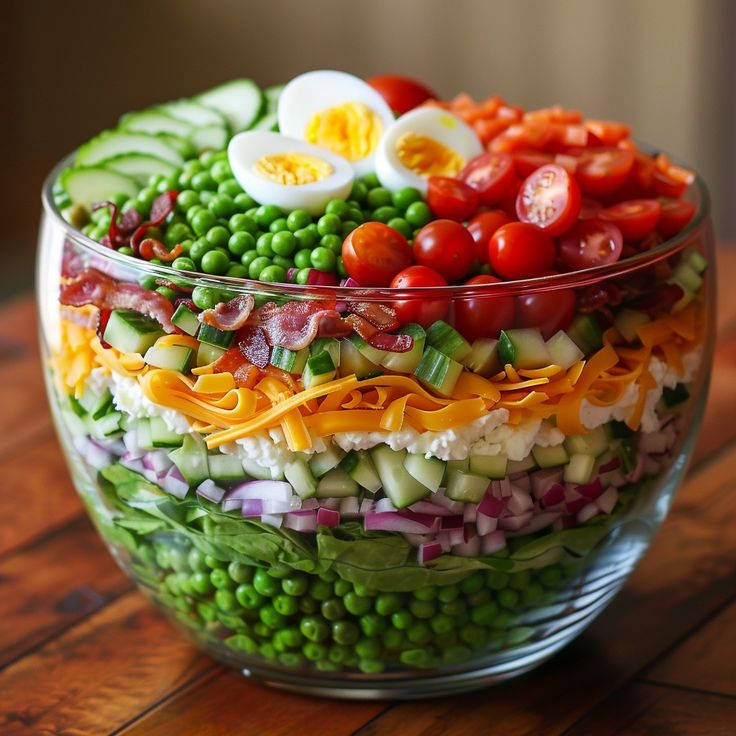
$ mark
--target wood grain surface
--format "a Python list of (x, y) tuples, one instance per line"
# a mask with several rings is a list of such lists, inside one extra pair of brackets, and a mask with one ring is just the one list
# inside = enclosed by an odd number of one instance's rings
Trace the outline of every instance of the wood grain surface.
[(736, 272), (736, 250), (720, 250), (718, 343), (706, 416), (690, 473), (653, 545), (617, 599), (581, 637), (550, 662), (523, 678), (473, 694), (413, 703), (352, 703), (310, 698), (260, 687), (205, 657), (148, 604), (116, 566), (90, 524), (73, 489), (53, 431), (40, 372), (33, 300), (31, 294), (0, 305), (0, 408), (7, 431), (0, 435), (0, 655), (0, 735), (61, 734), (72, 736), (125, 733), (140, 736), (246, 734), (343, 734), (420, 736), (586, 734), (670, 734), (717, 735), (736, 733), (736, 356), (736, 290), (730, 280)]

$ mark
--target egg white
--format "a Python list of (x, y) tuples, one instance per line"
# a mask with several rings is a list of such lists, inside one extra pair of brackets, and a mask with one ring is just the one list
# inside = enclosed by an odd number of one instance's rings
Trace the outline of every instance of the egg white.
[[(350, 163), (340, 156), (301, 140), (270, 131), (244, 131), (233, 137), (228, 146), (228, 159), (235, 178), (247, 193), (260, 204), (274, 204), (285, 210), (304, 209), (312, 215), (323, 214), (326, 204), (332, 199), (346, 199), (351, 191), (354, 179), (354, 172)], [(256, 173), (254, 166), (261, 157), (281, 153), (298, 153), (311, 155), (328, 163), (334, 171), (326, 177), (314, 182), (297, 185), (279, 184)]]

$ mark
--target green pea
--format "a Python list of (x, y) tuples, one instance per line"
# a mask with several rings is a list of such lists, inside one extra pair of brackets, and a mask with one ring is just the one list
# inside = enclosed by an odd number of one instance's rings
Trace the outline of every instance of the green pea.
[(320, 235), (318, 228), (316, 223), (313, 222), (304, 228), (313, 234), (315, 238), (315, 242), (319, 239)]
[(247, 609), (259, 609), (265, 602), (266, 598), (257, 591), (251, 583), (246, 582), (239, 585), (235, 591), (235, 595), (238, 602), (241, 606)]
[(411, 626), (406, 633), (408, 640), (415, 644), (419, 644), (422, 645), (427, 644), (433, 639), (433, 633), (429, 625), (424, 621), (419, 621)]
[(336, 263), (336, 256), (334, 252), (320, 245), (311, 252), (310, 260), (313, 267), (321, 271), (329, 273), (334, 271)]
[(403, 604), (403, 599), (399, 594), (393, 593), (381, 593), (376, 596), (375, 603), (375, 611), (382, 616), (388, 616), (400, 610)]
[(259, 653), (264, 659), (269, 660), (276, 660), (277, 654), (273, 646), (270, 642), (260, 644), (259, 649)]
[(386, 223), (391, 227), (401, 233), (406, 239), (411, 239), (413, 231), (412, 227), (403, 217), (393, 217)]
[(211, 173), (203, 171), (195, 174), (194, 175), (191, 180), (191, 188), (198, 192), (209, 191), (213, 192), (217, 190), (217, 183), (210, 174)]
[(185, 190), (191, 188), (191, 184), (194, 173), (184, 170), (178, 177), (178, 189)]
[(352, 220), (348, 220), (343, 222), (341, 232), (341, 240), (343, 240), (355, 229), (359, 226), (357, 221)]
[(336, 234), (328, 234), (321, 237), (320, 242), (320, 247), (324, 247), (331, 251), (336, 255), (340, 254), (342, 250), (342, 244), (343, 240), (341, 236)]
[(204, 168), (208, 168), (217, 160), (215, 151), (208, 150), (203, 152), (199, 155), (198, 159)]
[(235, 257), (240, 257), (247, 251), (251, 250), (255, 251), (256, 247), (256, 242), (254, 238), (250, 233), (243, 231), (239, 231), (233, 233), (229, 238), (227, 242), (227, 248)]
[(272, 257), (274, 254), (272, 247), (272, 242), (274, 235), (271, 233), (263, 233), (258, 238), (256, 242), (256, 250), (260, 256)]
[(290, 648), (296, 648), (301, 647), (304, 643), (304, 638), (300, 631), (296, 628), (292, 627), (283, 629), (280, 633), (282, 641)]
[(117, 252), (123, 255), (132, 256), (134, 255), (133, 249), (131, 247), (127, 246), (123, 246), (119, 248)]
[(191, 225), (195, 216), (200, 212), (205, 211), (210, 212), (200, 205), (196, 204), (188, 208), (185, 214), (185, 220)]
[(500, 605), (508, 609), (512, 609), (516, 607), (519, 601), (519, 593), (511, 588), (507, 588), (497, 592), (497, 598)]
[(271, 233), (275, 234), (279, 232), (287, 230), (286, 222), (286, 218), (282, 217), (279, 217), (270, 224), (268, 229)]
[(305, 596), (298, 599), (299, 606), (299, 610), (303, 613), (310, 614), (316, 614), (319, 610), (319, 604), (313, 597)]
[(375, 172), (369, 172), (361, 177), (360, 181), (362, 181), (368, 189), (373, 189), (382, 186), (378, 177)]
[(234, 585), (233, 581), (227, 573), (225, 569), (219, 568), (214, 568), (210, 574), (210, 579), (214, 587), (218, 589), (232, 588)]
[(342, 278), (348, 278), (349, 274), (345, 266), (342, 256), (341, 255), (337, 257), (337, 263), (336, 268), (338, 275)]
[(384, 662), (377, 658), (372, 659), (366, 658), (361, 658), (358, 665), (359, 669), (366, 674), (379, 674), (383, 672), (385, 668)]
[(486, 574), (486, 585), (493, 590), (501, 590), (507, 587), (509, 583), (509, 577), (507, 573), (496, 571), (491, 571)]
[(225, 274), (227, 277), (234, 278), (245, 279), (249, 277), (248, 268), (238, 263), (232, 263), (229, 267)]
[(556, 588), (561, 581), (563, 576), (562, 569), (556, 565), (552, 565), (542, 569), (538, 574), (539, 583), (548, 588)]
[(289, 256), (296, 249), (297, 242), (292, 232), (286, 230), (274, 233), (271, 243), (271, 248), (275, 254), (283, 256)]
[(335, 621), (344, 617), (346, 612), (345, 608), (341, 599), (337, 598), (331, 598), (322, 602), (320, 609), (323, 617), (330, 621)]
[(294, 232), (294, 236), (298, 247), (304, 249), (312, 248), (317, 243), (317, 236), (312, 231), (307, 228), (303, 228)]
[(224, 643), (231, 649), (244, 652), (248, 654), (254, 654), (258, 652), (258, 644), (250, 637), (244, 634), (237, 634), (227, 638)]
[(228, 218), (237, 212), (237, 208), (233, 199), (229, 196), (225, 194), (218, 194), (209, 202), (208, 207), (216, 217)]
[(375, 209), (372, 214), (372, 219), (379, 222), (387, 223), (391, 220), (399, 217), (400, 213), (394, 206), (388, 205), (390, 206), (385, 206)]
[(253, 198), (245, 192), (242, 192), (234, 196), (234, 202), (239, 212), (247, 214), (249, 210), (253, 210), (257, 208), (257, 204)]
[(410, 612), (405, 610), (399, 610), (391, 615), (391, 622), (395, 629), (406, 630), (414, 623), (414, 619)]
[(367, 193), (366, 200), (366, 204), (368, 208), (375, 211), (379, 208), (389, 206), (393, 206), (391, 192), (383, 187), (380, 186), (373, 188)]
[(386, 620), (381, 616), (374, 613), (367, 613), (359, 617), (359, 625), (365, 636), (370, 637), (376, 637), (384, 631), (386, 627)]
[(205, 571), (207, 568), (204, 555), (196, 547), (192, 547), (187, 554), (187, 562), (191, 570), (196, 571)]
[(484, 574), (481, 572), (476, 572), (471, 575), (460, 582), (459, 586), (461, 591), (466, 594), (476, 593), (484, 587)]
[(267, 204), (265, 204), (258, 207), (255, 216), (256, 221), (260, 227), (266, 229), (270, 226), (272, 222), (283, 216), (282, 210), (278, 206)]
[(278, 593), (280, 589), (280, 585), (274, 578), (270, 576), (266, 570), (262, 568), (258, 568), (255, 572), (253, 579), (253, 585), (257, 592), (266, 597), (272, 597)]
[[(225, 569), (228, 563), (217, 558), (211, 555), (205, 555), (204, 561), (207, 566), (211, 569)], [(217, 294), (215, 305), (219, 300), (219, 295), (215, 290), (215, 294)]]
[(204, 238), (214, 247), (225, 247), (228, 243), (229, 239), (231, 236), (230, 232), (224, 226), (216, 225), (209, 229)]
[(321, 642), (329, 636), (329, 629), (325, 621), (320, 618), (311, 616), (307, 616), (301, 619), (300, 626), (300, 631), (305, 638), (312, 642)]
[(179, 222), (169, 226), (164, 236), (164, 244), (170, 249), (183, 240), (192, 237), (192, 233), (189, 227), (185, 223)]
[(286, 625), (288, 618), (279, 612), (271, 605), (264, 605), (259, 612), (259, 617), (262, 623), (274, 631), (282, 628)]
[(432, 629), (436, 634), (448, 633), (453, 630), (455, 623), (453, 618), (445, 614), (440, 613), (434, 616), (429, 622)]
[(305, 575), (293, 575), (282, 580), (281, 585), (283, 592), (290, 596), (294, 596), (296, 597), (304, 595), (307, 591), (308, 587), (308, 581)]
[(515, 646), (520, 644), (526, 641), (533, 636), (535, 630), (533, 627), (523, 626), (513, 628), (509, 631), (506, 637), (506, 642), (508, 645)]
[(242, 188), (235, 179), (229, 178), (219, 183), (217, 189), (217, 193), (230, 197), (233, 201), (233, 203), (237, 212), (242, 211), (236, 200), (237, 197), (243, 193)]
[(473, 623), (479, 626), (488, 626), (492, 624), (498, 614), (499, 608), (495, 601), (489, 601), (473, 609), (470, 614), (471, 619)]
[(422, 649), (412, 649), (401, 652), (399, 658), (401, 662), (406, 665), (418, 668), (431, 668), (435, 663), (434, 658)]
[(365, 200), (368, 192), (368, 188), (364, 182), (360, 180), (356, 180), (353, 184), (352, 189), (350, 193), (349, 199), (363, 203)]
[(485, 643), (487, 639), (486, 631), (482, 626), (471, 624), (466, 624), (459, 630), (459, 636), (462, 641), (472, 647), (477, 649), (482, 647)]
[(524, 570), (513, 574), (510, 578), (510, 586), (517, 591), (523, 591), (529, 584), (531, 580), (531, 571), (527, 570)]
[(430, 619), (436, 612), (436, 607), (433, 601), (419, 600), (412, 600), (409, 604), (409, 610), (416, 618), (423, 619)]
[(209, 576), (206, 572), (198, 571), (193, 573), (190, 579), (190, 584), (193, 590), (200, 595), (204, 595), (211, 592), (214, 586), (213, 586)]
[(152, 204), (157, 195), (158, 194), (154, 188), (146, 187), (139, 191), (135, 199), (136, 208), (143, 213), (149, 212)]
[(286, 219), (287, 229), (295, 234), (299, 230), (308, 226), (312, 221), (311, 215), (303, 210), (293, 210)]
[(374, 659), (380, 657), (381, 651), (381, 644), (375, 639), (360, 639), (355, 645), (354, 649), (357, 655), (362, 658)]
[(436, 599), (438, 595), (438, 591), (436, 587), (430, 586), (426, 586), (413, 591), (413, 597), (421, 601), (431, 601)]
[(187, 159), (183, 165), (183, 172), (194, 174), (204, 170), (204, 167), (198, 158)]
[(419, 190), (413, 187), (404, 187), (398, 190), (397, 190), (392, 193), (392, 199), (393, 205), (402, 211), (405, 211), (412, 203), (422, 201), (422, 196)]
[(318, 234), (321, 236), (329, 234), (336, 234), (340, 232), (342, 223), (341, 222), (340, 217), (334, 214), (325, 214), (318, 220), (317, 225)]
[(385, 648), (389, 650), (396, 651), (402, 648), (405, 642), (405, 636), (403, 632), (395, 628), (388, 628), (382, 633), (381, 638)]
[(199, 203), (199, 197), (198, 193), (190, 189), (186, 189), (179, 192), (176, 203), (177, 208), (180, 212), (185, 213), (191, 207)]
[(305, 248), (297, 251), (294, 255), (294, 263), (296, 267), (301, 269), (305, 268), (309, 268), (311, 265), (311, 250)]
[(544, 595), (544, 588), (538, 583), (531, 581), (527, 588), (521, 592), (522, 599), (525, 605), (531, 606), (539, 602)]
[(350, 658), (351, 654), (350, 650), (348, 647), (341, 644), (335, 644), (329, 648), (328, 659), (332, 662), (339, 664), (345, 663)]
[(336, 578), (333, 582), (333, 589), (336, 596), (341, 597), (345, 596), (349, 592), (353, 589), (353, 587), (350, 582), (340, 578)]
[(369, 613), (371, 607), (371, 601), (369, 598), (360, 596), (353, 592), (348, 592), (343, 599), (345, 609), (352, 614), (358, 616)]
[(359, 209), (355, 207), (352, 207), (343, 219), (343, 223), (354, 221), (358, 225), (363, 224), (366, 220), (364, 213)]
[(294, 597), (282, 593), (277, 595), (273, 599), (273, 608), (279, 613), (285, 616), (289, 616), (295, 614), (298, 609), (298, 604)]
[(190, 222), (192, 229), (197, 236), (204, 236), (216, 223), (216, 219), (213, 213), (206, 209), (200, 209), (195, 213)]
[(457, 617), (462, 615), (467, 611), (467, 606), (464, 600), (460, 599), (445, 603), (440, 603), (440, 611), (452, 617)]
[(308, 284), (309, 278), (310, 268), (303, 268), (298, 271), (294, 279), (297, 284), (304, 285)]
[(333, 199), (328, 202), (325, 209), (326, 214), (330, 215), (334, 215), (342, 219), (349, 210), (350, 207), (345, 200), (337, 199)]
[(229, 575), (234, 582), (240, 584), (250, 582), (253, 576), (253, 566), (234, 561), (228, 564), (227, 570)]
[(428, 205), (424, 202), (418, 201), (409, 205), (404, 215), (405, 219), (415, 228), (422, 228), (432, 220), (432, 213)]
[(272, 283), (285, 283), (287, 279), (286, 276), (286, 270), (281, 266), (274, 264), (272, 264), (261, 270), (257, 280)]
[(228, 269), (230, 264), (230, 260), (227, 252), (220, 248), (217, 248), (204, 254), (201, 260), (201, 267), (203, 272), (210, 274), (224, 274)]
[(211, 176), (216, 182), (221, 183), (231, 178), (232, 178), (232, 171), (228, 162), (220, 160), (213, 163), (213, 164), (210, 170)]
[(472, 607), (478, 606), (490, 600), (491, 600), (492, 595), (491, 591), (487, 589), (483, 589), (475, 593), (473, 593), (467, 596), (466, 600), (469, 606)]
[(198, 286), (193, 289), (192, 295), (192, 300), (197, 307), (202, 310), (214, 308), (219, 301), (219, 295), (217, 291), (206, 287)]
[(304, 662), (304, 658), (301, 654), (294, 652), (284, 652), (279, 655), (278, 659), (280, 663), (285, 666), (295, 668), (303, 666)]
[(302, 652), (307, 659), (314, 662), (326, 658), (328, 654), (328, 650), (326, 646), (315, 641), (309, 641), (303, 645)]
[(258, 226), (255, 220), (251, 217), (242, 213), (236, 213), (229, 218), (228, 225), (229, 228), (232, 233), (245, 232), (254, 237), (258, 231)]
[(194, 262), (191, 258), (185, 257), (178, 257), (171, 264), (173, 268), (178, 270), (185, 271), (195, 271), (197, 270), (196, 266)]
[(214, 606), (208, 603), (204, 602), (197, 603), (196, 609), (198, 614), (204, 621), (208, 622), (212, 622), (216, 620), (217, 612)]
[(274, 265), (281, 267), (284, 271), (285, 275), (288, 270), (294, 266), (293, 262), (290, 258), (283, 256), (275, 255), (272, 260)]
[(339, 644), (346, 645), (352, 645), (356, 643), (360, 637), (360, 632), (358, 628), (353, 622), (345, 620), (335, 621), (332, 625), (332, 639)]
[(233, 612), (239, 608), (238, 603), (234, 594), (232, 591), (225, 588), (221, 588), (215, 592), (215, 603), (220, 609), (226, 612)]

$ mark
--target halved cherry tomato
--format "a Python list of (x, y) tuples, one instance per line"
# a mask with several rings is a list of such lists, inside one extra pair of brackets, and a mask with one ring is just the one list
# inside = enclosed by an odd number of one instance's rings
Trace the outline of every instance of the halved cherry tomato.
[(581, 209), (579, 215), (579, 219), (589, 219), (597, 217), (599, 212), (604, 208), (597, 200), (587, 197), (581, 197)]
[(468, 230), (461, 224), (452, 220), (440, 219), (432, 222), (421, 229), (414, 238), (413, 247), (414, 260), (419, 264), (431, 268), (440, 274), (449, 282), (454, 282), (464, 277), (469, 271), (473, 263), (475, 252), (475, 244), (472, 236)]
[(660, 215), (661, 206), (657, 200), (649, 199), (635, 199), (621, 202), (601, 210), (599, 214), (600, 219), (614, 223), (620, 230), (624, 238), (628, 240), (641, 240), (654, 230)]
[[(471, 341), (479, 337), (497, 338), (501, 329), (507, 329), (513, 324), (514, 316), (514, 297), (489, 295), (470, 299), (459, 298), (455, 300), (455, 327), (467, 340)], [(490, 275), (482, 274), (469, 279), (465, 284), (472, 285), (477, 284), (498, 283), (499, 279)]]
[(580, 159), (576, 172), (576, 178), (583, 192), (592, 195), (597, 196), (614, 192), (624, 184), (634, 163), (634, 154), (631, 150), (618, 148), (603, 147), (584, 149), (580, 152)]
[(495, 205), (503, 199), (515, 180), (514, 162), (509, 154), (488, 152), (471, 159), (457, 177), (478, 192), (480, 203), (489, 206)]
[(618, 260), (621, 254), (623, 245), (623, 236), (618, 227), (612, 223), (599, 219), (581, 220), (560, 239), (559, 246), (560, 259), (567, 269), (571, 271), (589, 268), (614, 262)]
[(589, 132), (595, 136), (607, 146), (615, 146), (621, 141), (625, 139), (629, 136), (631, 131), (629, 126), (621, 122), (604, 120), (587, 119), (584, 123)]
[[(395, 301), (391, 305), (395, 310), (402, 324), (414, 322), (426, 327), (437, 321), (445, 318), (449, 309), (450, 299), (430, 299), (417, 295), (415, 299)], [(420, 287), (436, 287), (447, 286), (447, 281), (436, 271), (423, 265), (412, 265), (398, 273), (393, 279), (390, 286), (396, 288), (406, 289)]]
[(356, 227), (345, 239), (342, 246), (342, 256), (344, 265), (349, 275), (363, 286), (373, 286), (377, 287), (388, 286), (395, 275), (409, 265), (412, 260), (412, 251), (406, 239), (400, 232), (380, 222), (369, 222)]
[(672, 237), (681, 231), (690, 221), (694, 215), (696, 210), (696, 205), (686, 200), (682, 200), (663, 198), (659, 200), (661, 209), (659, 219), (656, 225), (656, 229), (664, 238), (668, 238)]
[(542, 166), (547, 164), (554, 163), (554, 155), (548, 152), (532, 150), (514, 151), (513, 158), (518, 175), (523, 178), (527, 177), (537, 169)]
[(548, 234), (535, 226), (521, 222), (512, 222), (497, 229), (491, 238), (489, 244), (489, 260), (495, 272), (507, 279), (533, 278), (544, 274), (554, 263), (556, 255), (554, 242)]
[(439, 218), (461, 221), (468, 219), (477, 211), (479, 204), (479, 193), (464, 182), (452, 177), (431, 176), (428, 180), (427, 203), (435, 215)]
[(503, 225), (513, 222), (510, 217), (500, 210), (493, 210), (476, 215), (468, 224), (467, 227), (475, 242), (475, 259), (482, 264), (489, 262), (488, 248), (490, 239), (497, 229)]
[(546, 340), (561, 329), (566, 329), (573, 320), (576, 310), (576, 301), (575, 292), (571, 289), (561, 289), (553, 291), (537, 292), (515, 297), (515, 323), (517, 327), (528, 328), (538, 328)]
[(693, 172), (680, 166), (671, 162), (669, 158), (666, 154), (661, 153), (656, 156), (655, 163), (654, 182), (655, 192), (660, 196), (664, 196), (677, 199), (683, 195), (688, 185), (691, 184), (695, 177)]
[(420, 105), (428, 99), (436, 99), (437, 95), (430, 89), (420, 82), (407, 76), (393, 75), (380, 75), (369, 78), (366, 82), (380, 94), (395, 113), (402, 114)]
[(568, 229), (576, 220), (580, 211), (580, 191), (577, 184), (564, 168), (556, 164), (547, 164), (537, 169), (523, 182), (516, 200), (516, 212), (520, 221), (534, 225), (552, 236), (560, 235)]

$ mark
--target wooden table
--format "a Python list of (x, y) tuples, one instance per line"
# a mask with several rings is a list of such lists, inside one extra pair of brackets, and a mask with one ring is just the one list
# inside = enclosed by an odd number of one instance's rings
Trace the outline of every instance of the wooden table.
[(34, 309), (31, 294), (0, 306), (0, 500), (0, 735), (25, 734), (199, 734), (401, 734), (505, 734), (731, 734), (736, 732), (736, 287), (736, 250), (720, 253), (719, 343), (707, 416), (689, 478), (650, 551), (616, 600), (583, 636), (541, 669), (513, 682), (468, 695), (417, 703), (351, 703), (309, 698), (263, 688), (214, 663), (169, 626), (118, 570), (93, 530), (70, 483), (47, 410), (37, 355)]

